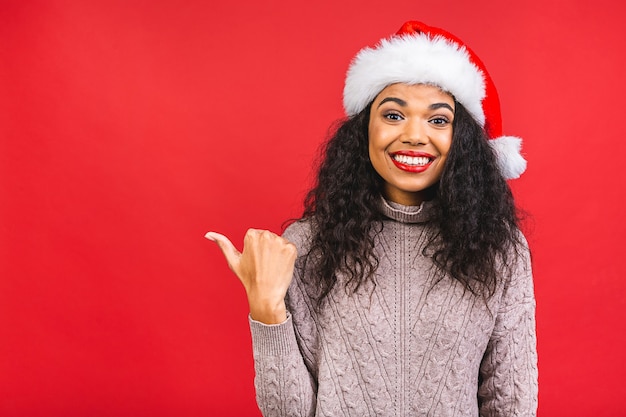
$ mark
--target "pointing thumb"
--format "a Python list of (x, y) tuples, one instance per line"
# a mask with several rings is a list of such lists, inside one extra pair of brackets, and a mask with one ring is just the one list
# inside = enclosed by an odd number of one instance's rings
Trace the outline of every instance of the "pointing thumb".
[(221, 234), (213, 232), (209, 232), (205, 234), (205, 238), (212, 241), (216, 243), (222, 252), (230, 268), (234, 271), (239, 262), (241, 254), (227, 237)]

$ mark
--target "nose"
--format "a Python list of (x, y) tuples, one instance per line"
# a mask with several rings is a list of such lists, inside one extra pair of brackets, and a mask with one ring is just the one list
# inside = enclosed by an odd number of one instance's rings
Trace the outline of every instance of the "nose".
[(402, 142), (410, 145), (415, 146), (427, 143), (429, 140), (428, 133), (427, 129), (422, 120), (410, 120), (405, 124), (405, 128), (403, 133)]

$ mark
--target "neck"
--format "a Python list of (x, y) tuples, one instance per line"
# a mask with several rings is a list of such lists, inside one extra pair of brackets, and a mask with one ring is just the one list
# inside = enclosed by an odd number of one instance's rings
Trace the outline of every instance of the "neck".
[(406, 206), (420, 206), (425, 201), (429, 201), (435, 198), (437, 190), (436, 186), (432, 186), (427, 189), (415, 192), (403, 192), (396, 189), (391, 189), (387, 187), (383, 187), (383, 195), (386, 200)]
[(405, 205), (393, 201), (389, 201), (381, 196), (380, 201), (380, 205), (379, 207), (382, 214), (389, 218), (402, 223), (426, 223), (429, 219), (429, 214), (431, 211), (432, 202), (428, 201), (424, 201), (418, 205)]

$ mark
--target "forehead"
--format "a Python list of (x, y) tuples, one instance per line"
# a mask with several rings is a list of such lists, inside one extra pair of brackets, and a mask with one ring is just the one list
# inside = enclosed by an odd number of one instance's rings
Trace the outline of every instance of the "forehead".
[(397, 83), (386, 86), (379, 94), (374, 101), (379, 101), (387, 97), (397, 97), (405, 99), (419, 99), (431, 101), (445, 102), (453, 104), (454, 102), (452, 95), (444, 91), (438, 86), (427, 84), (414, 84)]

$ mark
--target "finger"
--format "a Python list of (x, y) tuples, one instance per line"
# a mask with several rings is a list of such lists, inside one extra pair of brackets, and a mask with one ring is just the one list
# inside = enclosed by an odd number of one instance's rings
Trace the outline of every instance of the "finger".
[(205, 234), (205, 238), (212, 241), (216, 243), (222, 252), (227, 262), (232, 269), (238, 264), (241, 254), (227, 237), (221, 234), (214, 232), (209, 232)]

